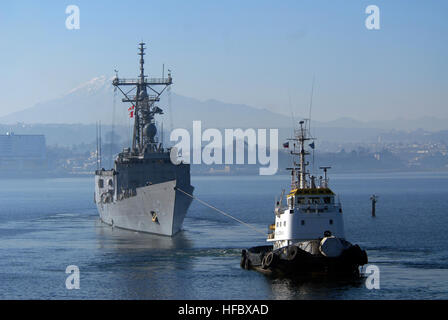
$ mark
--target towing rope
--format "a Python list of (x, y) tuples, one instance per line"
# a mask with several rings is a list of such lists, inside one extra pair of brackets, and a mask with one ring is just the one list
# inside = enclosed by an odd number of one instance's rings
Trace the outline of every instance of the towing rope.
[(232, 219), (243, 225), (244, 225), (253, 230), (264, 235), (265, 236), (269, 235), (268, 234), (253, 226), (237, 218), (236, 218), (229, 214), (213, 206), (191, 194), (188, 193), (178, 187), (173, 188), (179, 191), (204, 205), (227, 217)]

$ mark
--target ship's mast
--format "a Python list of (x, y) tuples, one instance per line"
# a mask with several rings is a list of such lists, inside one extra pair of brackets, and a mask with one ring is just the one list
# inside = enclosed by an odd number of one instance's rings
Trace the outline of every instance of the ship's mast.
[(299, 121), (300, 127), (300, 133), (299, 138), (301, 151), (300, 149), (300, 168), (299, 175), (300, 173), (299, 186), (302, 190), (303, 189), (307, 187), (306, 178), (306, 165), (307, 167), (306, 159), (306, 155), (309, 153), (305, 151), (305, 140), (309, 140), (306, 136), (304, 126), (303, 128), (304, 121)]
[[(140, 69), (140, 76), (136, 79), (120, 79), (117, 74), (112, 83), (126, 97), (121, 100), (124, 102), (130, 102), (133, 110), (134, 118), (134, 124), (132, 146), (132, 154), (141, 154), (147, 151), (155, 151), (157, 148), (157, 144), (154, 138), (156, 131), (154, 115), (159, 114), (163, 114), (163, 110), (156, 106), (155, 103), (160, 101), (160, 97), (167, 87), (172, 84), (172, 80), (171, 73), (168, 73), (168, 77), (156, 78), (148, 78), (144, 73), (144, 65), (145, 43), (139, 43)], [(120, 86), (133, 86), (133, 88), (126, 93)], [(162, 89), (154, 89), (158, 86), (162, 86)], [(129, 94), (135, 90), (135, 96)], [(148, 96), (148, 88), (152, 94)]]
[[(304, 120), (299, 122), (300, 128), (296, 130), (294, 130), (295, 136), (294, 138), (288, 139), (294, 142), (294, 147), (291, 153), (293, 156), (293, 167), (286, 169), (291, 170), (292, 174), (292, 188), (304, 189), (309, 187), (306, 177), (308, 173), (306, 169), (308, 163), (306, 160), (306, 156), (310, 154), (305, 147), (305, 142), (309, 140), (313, 140), (313, 138), (309, 137), (307, 133), (307, 127)], [(295, 156), (299, 156), (299, 163), (296, 163)], [(296, 142), (298, 142), (299, 152), (296, 151)]]

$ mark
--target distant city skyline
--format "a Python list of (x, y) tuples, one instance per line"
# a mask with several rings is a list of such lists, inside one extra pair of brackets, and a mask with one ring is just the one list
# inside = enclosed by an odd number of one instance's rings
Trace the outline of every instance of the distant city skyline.
[[(448, 39), (447, 2), (437, 1), (414, 2), (400, 1), (278, 1), (196, 1), (165, 1), (161, 2), (131, 1), (124, 3), (101, 1), (83, 1), (44, 3), (25, 1), (3, 4), (0, 14), (0, 35), (2, 42), (0, 57), (2, 64), (0, 116), (56, 98), (85, 82), (102, 75), (112, 77), (116, 68), (121, 76), (134, 77), (138, 71), (137, 45), (142, 40), (147, 43), (146, 73), (157, 76), (162, 73), (162, 65), (173, 71), (174, 92), (201, 100), (214, 99), (228, 103), (243, 104), (265, 109), (285, 115), (308, 115), (311, 87), (315, 77), (312, 117), (323, 122), (345, 117), (361, 120), (385, 120), (399, 118), (439, 117), (447, 118), (448, 84), (447, 73)], [(381, 30), (369, 30), (365, 27), (366, 7), (373, 4), (380, 8)], [(80, 8), (80, 30), (68, 30), (65, 25), (67, 6), (74, 4)]]

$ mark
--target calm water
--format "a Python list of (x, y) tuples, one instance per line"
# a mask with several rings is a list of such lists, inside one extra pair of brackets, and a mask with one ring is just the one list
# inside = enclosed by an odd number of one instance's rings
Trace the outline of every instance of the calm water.
[[(7, 299), (261, 299), (448, 299), (448, 173), (403, 174), (331, 175), (332, 188), (340, 195), (344, 210), (347, 240), (365, 247), (369, 256), (369, 262), (380, 267), (380, 290), (368, 290), (362, 280), (356, 283), (319, 281), (295, 282), (284, 280), (272, 280), (255, 272), (239, 268), (240, 249), (264, 243), (264, 239), (258, 234), (194, 201), (184, 223), (184, 230), (173, 239), (114, 229), (99, 222), (93, 199), (93, 181), (87, 178), (32, 180), (0, 180), (0, 298)], [(288, 186), (288, 176), (257, 177), (194, 177), (195, 194), (202, 199), (264, 230), (273, 220), (274, 197)], [(65, 285), (67, 265), (77, 265), (80, 269), (82, 287), (78, 290), (66, 290)], [(369, 196), (374, 193), (379, 195), (376, 219), (371, 219)]]

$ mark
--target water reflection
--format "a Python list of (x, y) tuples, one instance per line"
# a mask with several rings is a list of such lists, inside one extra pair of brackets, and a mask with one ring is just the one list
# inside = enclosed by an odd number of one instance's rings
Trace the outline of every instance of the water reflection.
[(364, 282), (363, 278), (351, 279), (313, 278), (299, 279), (301, 278), (293, 279), (286, 279), (288, 278), (278, 279), (266, 278), (266, 281), (270, 284), (272, 295), (272, 299), (282, 300), (301, 299), (321, 299), (325, 300), (332, 299), (339, 299), (344, 298), (345, 294), (350, 292), (352, 294), (354, 289), (364, 289)]
[(153, 234), (137, 232), (118, 228), (107, 225), (103, 223), (98, 219), (95, 224), (95, 228), (97, 235), (98, 244), (100, 248), (111, 248), (119, 250), (142, 249), (187, 249), (192, 247), (192, 241), (186, 237), (185, 232), (181, 231), (173, 237), (162, 236)]
[(103, 272), (107, 272), (113, 293), (114, 298), (123, 299), (174, 299), (185, 294), (186, 290), (191, 290), (187, 275), (192, 267), (192, 261), (185, 252), (192, 248), (192, 243), (183, 230), (173, 237), (161, 236), (114, 228), (97, 221), (95, 226), (100, 257), (100, 265), (96, 267)]

